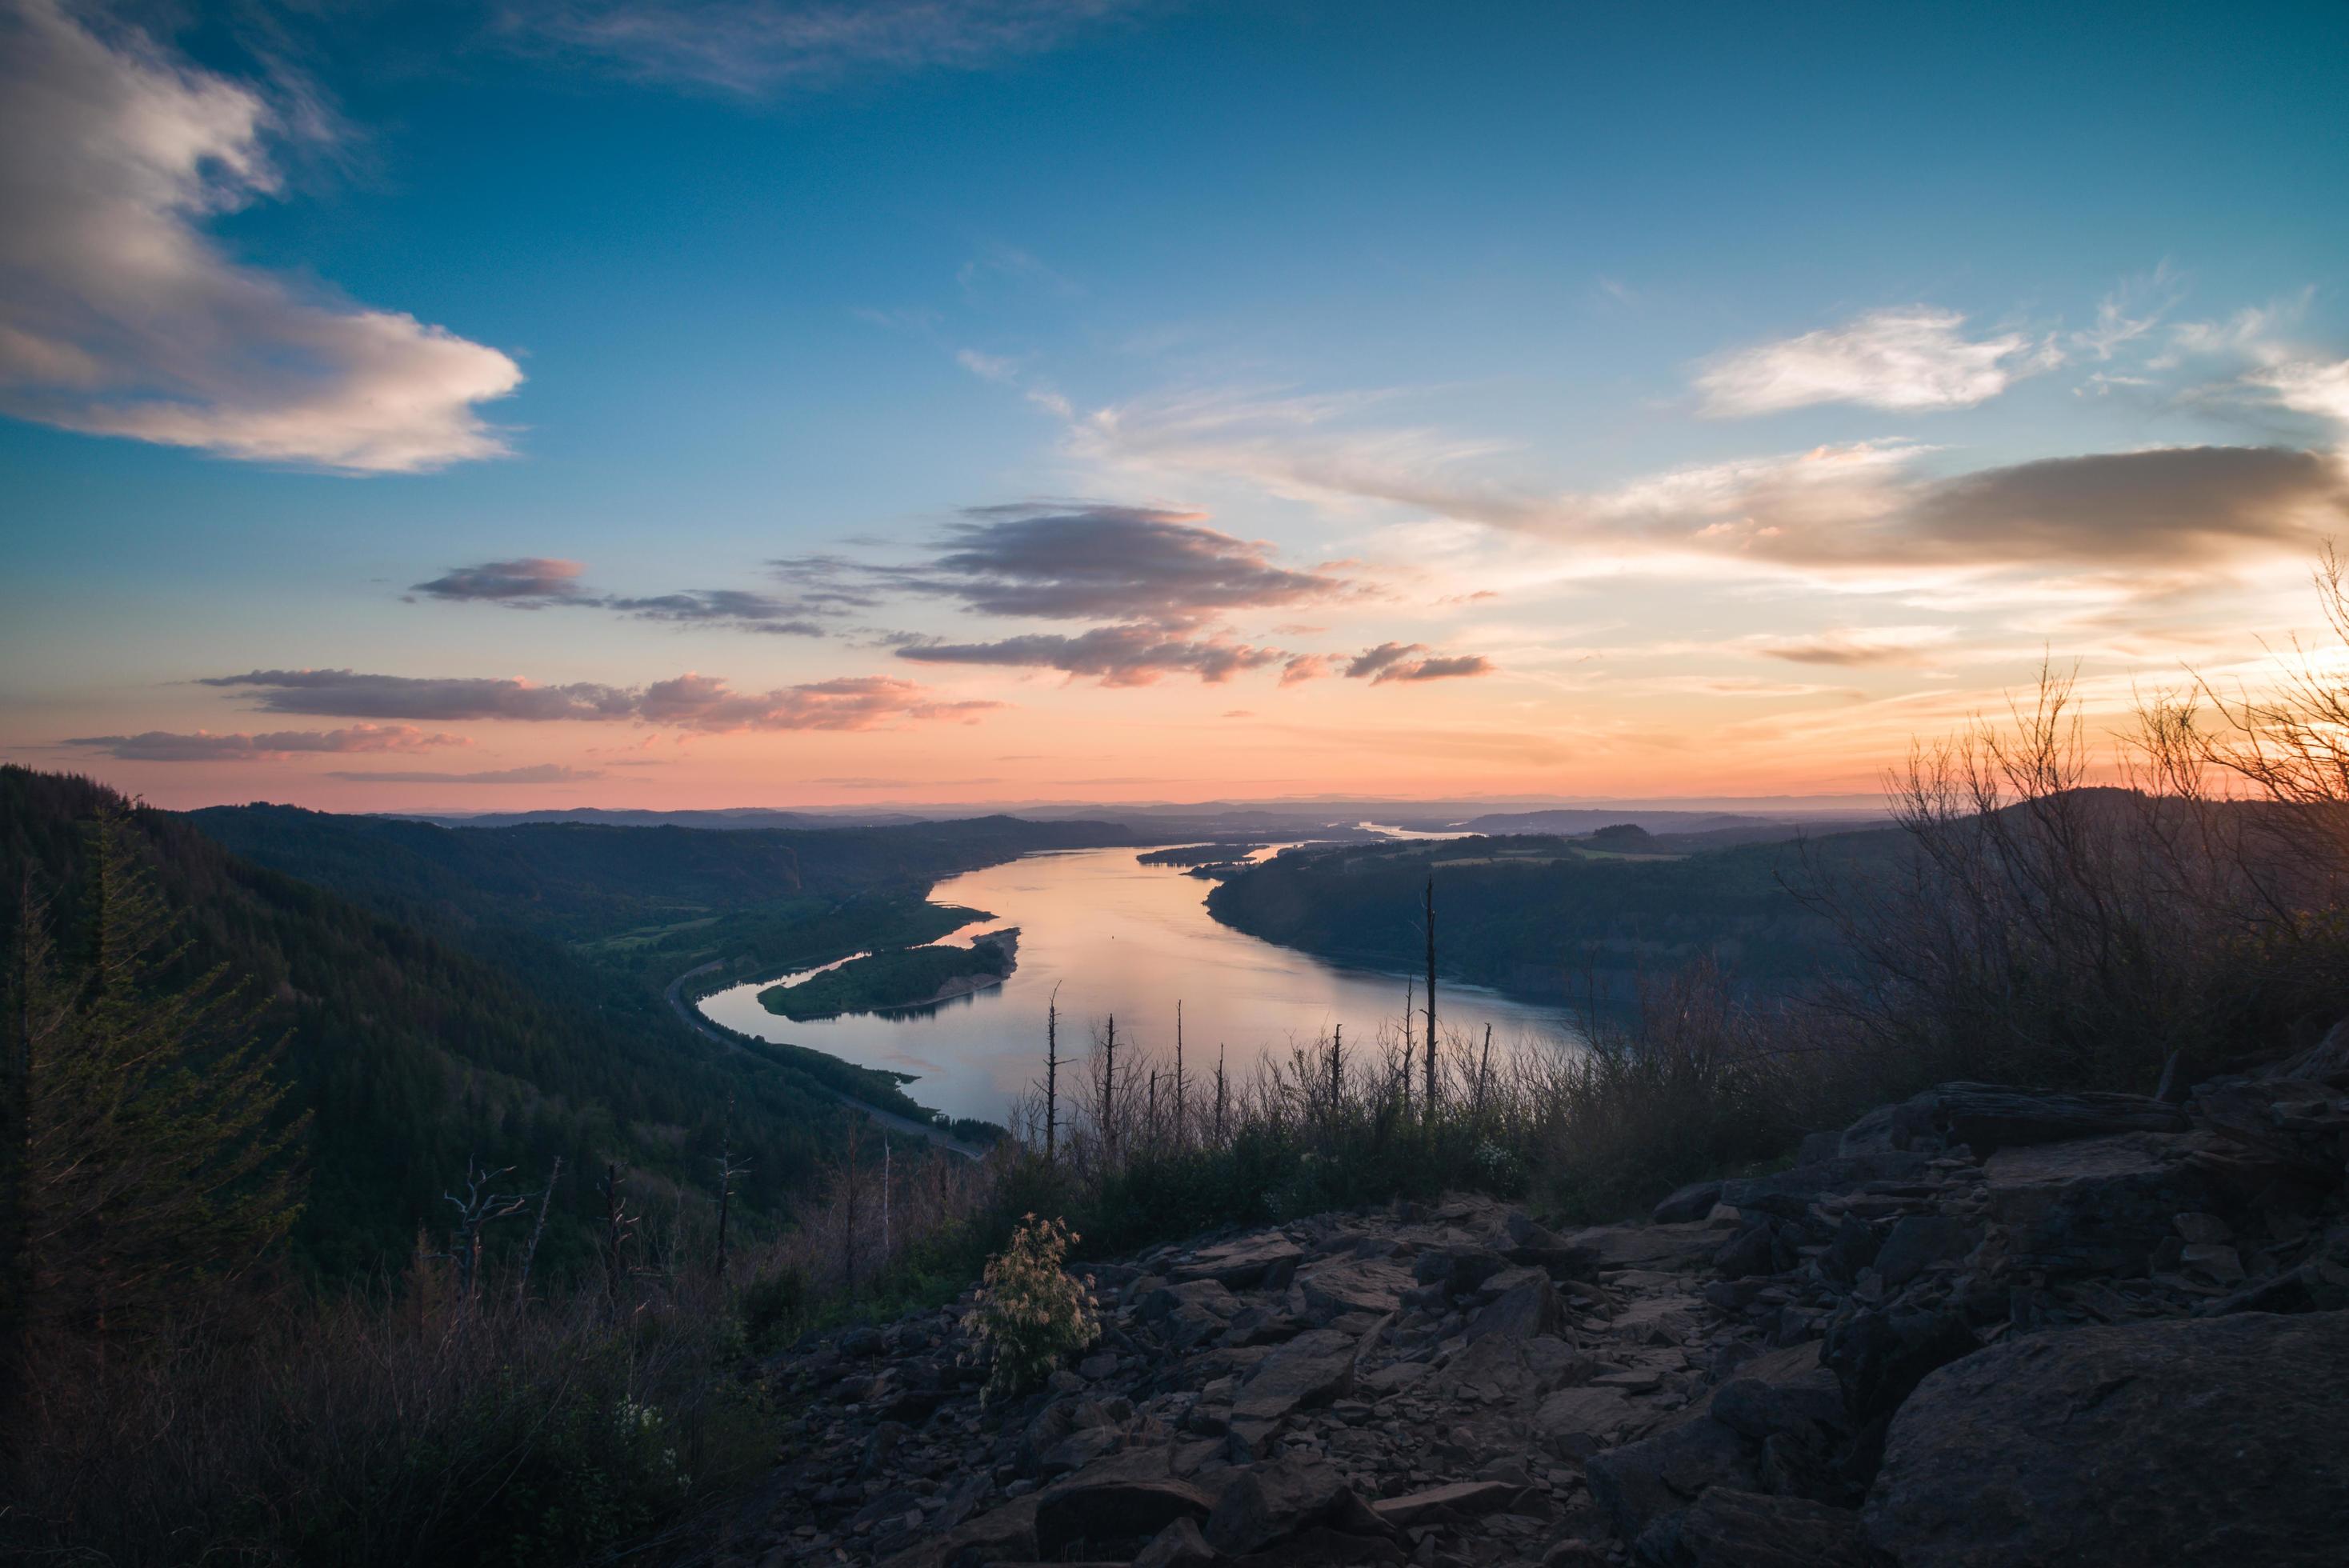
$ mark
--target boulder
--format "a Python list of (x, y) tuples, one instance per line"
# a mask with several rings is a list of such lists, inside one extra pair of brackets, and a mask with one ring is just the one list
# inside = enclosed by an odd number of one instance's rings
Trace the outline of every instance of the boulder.
[(2349, 1311), (2284, 1316), (2257, 1314), (2082, 1329), (2021, 1338), (1968, 1357), (1928, 1377), (1894, 1418), (1866, 1513), (1870, 1539), (1907, 1568), (2027, 1568), (2039, 1564), (2220, 1563), (2251, 1568), (2338, 1561), (2349, 1500)]
[(1651, 1213), (1651, 1220), (1656, 1225), (1700, 1221), (1706, 1217), (1719, 1201), (1723, 1183), (1720, 1179), (1692, 1183), (1677, 1190), (1658, 1203)]
[(1169, 1267), (1166, 1278), (1176, 1284), (1210, 1279), (1232, 1290), (1257, 1288), (1274, 1290), (1286, 1288), (1304, 1257), (1302, 1250), (1276, 1231), (1247, 1236), (1195, 1253)]
[(1219, 1554), (1206, 1540), (1198, 1523), (1186, 1514), (1165, 1527), (1134, 1561), (1133, 1568), (1205, 1568), (1219, 1560)]
[(1723, 1245), (1713, 1259), (1713, 1265), (1725, 1278), (1734, 1280), (1775, 1273), (1775, 1241), (1769, 1224), (1765, 1222), (1749, 1225)]
[(882, 1568), (955, 1568), (963, 1562), (1013, 1562), (1035, 1559), (1038, 1550), (1036, 1526), (1038, 1499), (1033, 1496), (1015, 1500), (954, 1528), (934, 1535), (883, 1560)]
[(1746, 1212), (1799, 1219), (1820, 1196), (1847, 1191), (1874, 1181), (1918, 1181), (1930, 1175), (1930, 1161), (1924, 1154), (1896, 1150), (1845, 1155), (1811, 1164), (1801, 1164), (1767, 1176), (1723, 1181), (1717, 1202)]
[(1716, 1485), (1752, 1490), (1759, 1486), (1753, 1447), (1731, 1429), (1707, 1418), (1690, 1419), (1646, 1439), (1598, 1453), (1586, 1462), (1586, 1480), (1593, 1496), (1626, 1540), (1637, 1541), (1652, 1522), (1684, 1508)]
[(1897, 1290), (1930, 1266), (1961, 1258), (1972, 1250), (1979, 1239), (1972, 1230), (1954, 1219), (1940, 1214), (1911, 1214), (1901, 1217), (1893, 1226), (1872, 1263), (1888, 1288)]
[(1820, 1361), (1836, 1376), (1855, 1424), (1864, 1425), (1889, 1414), (1935, 1369), (1976, 1351), (1979, 1343), (1961, 1313), (1948, 1308), (1920, 1309), (1865, 1309), (1832, 1326), (1820, 1350)]
[(1268, 1433), (1270, 1428), (1297, 1410), (1322, 1407), (1352, 1391), (1357, 1346), (1354, 1337), (1335, 1330), (1320, 1329), (1305, 1332), (1278, 1347), (1259, 1364), (1237, 1391), (1230, 1416), (1236, 1431), (1251, 1442)]
[(1061, 1559), (1081, 1542), (1096, 1557), (1124, 1554), (1102, 1548), (1145, 1542), (1177, 1520), (1204, 1521), (1212, 1511), (1212, 1500), (1196, 1487), (1165, 1473), (1165, 1457), (1155, 1453), (1132, 1456), (1146, 1464), (1111, 1463), (1069, 1477), (1039, 1493), (1033, 1524), (1040, 1555), (1046, 1560)]
[(2186, 1158), (2189, 1149), (2182, 1137), (2140, 1132), (2113, 1137), (2005, 1148), (1983, 1164), (1990, 1216), (2005, 1228), (2009, 1251), (2023, 1264), (2059, 1274), (2109, 1274), (2127, 1277), (2146, 1274), (2154, 1252), (2171, 1237), (2175, 1214), (2209, 1210), (2209, 1183)]
[(1298, 1274), (1295, 1284), (1316, 1319), (1325, 1323), (1350, 1312), (1382, 1314), (1398, 1310), (1402, 1295), (1415, 1284), (1411, 1272), (1399, 1264), (1384, 1260), (1346, 1260), (1317, 1265)]
[(1465, 1332), (1472, 1344), (1491, 1335), (1524, 1339), (1554, 1334), (1561, 1321), (1557, 1292), (1547, 1276), (1537, 1274), (1506, 1290), (1475, 1313)]
[(1649, 1420), (1621, 1390), (1613, 1387), (1588, 1387), (1561, 1389), (1542, 1399), (1534, 1418), (1534, 1434), (1540, 1444), (1552, 1454), (1575, 1461), (1586, 1461), (1599, 1450), (1618, 1445), (1640, 1430)]
[(1390, 1524), (1402, 1529), (1448, 1519), (1472, 1518), (1507, 1510), (1525, 1491), (1525, 1485), (1498, 1480), (1475, 1480), (1454, 1482), (1372, 1502), (1372, 1511)]
[(1319, 1460), (1289, 1457), (1254, 1466), (1229, 1484), (1215, 1506), (1205, 1527), (1205, 1537), (1214, 1548), (1236, 1558), (1250, 1555), (1309, 1530), (1326, 1530), (1345, 1537), (1390, 1538), (1395, 1529), (1373, 1511), (1331, 1466)]
[(2180, 1107), (2145, 1096), (2105, 1093), (2072, 1094), (1971, 1082), (1952, 1082), (1922, 1092), (1892, 1110), (1890, 1120), (1896, 1147), (1968, 1145), (1979, 1158), (1995, 1150), (2139, 1132), (2164, 1134), (2184, 1131), (2188, 1119)]

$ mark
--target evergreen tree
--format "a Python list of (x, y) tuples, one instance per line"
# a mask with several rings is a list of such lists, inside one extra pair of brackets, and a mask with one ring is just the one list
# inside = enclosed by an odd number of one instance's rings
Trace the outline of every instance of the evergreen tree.
[(189, 943), (174, 934), (128, 813), (109, 807), (91, 826), (91, 921), (79, 964), (60, 965), (41, 910), (23, 911), (11, 996), (9, 1230), (5, 1256), (8, 1321), (18, 1354), (107, 1356), (140, 1345), (171, 1315), (198, 1305), (207, 1289), (246, 1272), (288, 1230), (297, 1212), (295, 1179), (285, 1156), (305, 1120), (276, 1116), (284, 1090), (273, 1075), (278, 1051), (256, 1039), (257, 1008), (221, 967), (191, 973)]

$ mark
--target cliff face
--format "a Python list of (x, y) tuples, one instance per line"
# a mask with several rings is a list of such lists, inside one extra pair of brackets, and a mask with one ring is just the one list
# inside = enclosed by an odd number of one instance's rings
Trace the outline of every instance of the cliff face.
[(1649, 1222), (1555, 1234), (1511, 1207), (1479, 1199), (1330, 1216), (1095, 1266), (1107, 1334), (1092, 1355), (1019, 1406), (984, 1410), (953, 1311), (834, 1336), (776, 1367), (799, 1422), (768, 1500), (738, 1521), (721, 1563), (879, 1562), (913, 1566), (1009, 1562), (1679, 1565), (1685, 1568), (2334, 1562), (2349, 1496), (2349, 1031), (2305, 1057), (2265, 1074), (2207, 1083), (2172, 1101), (1951, 1084), (1811, 1141), (1795, 1170), (1676, 1192)]

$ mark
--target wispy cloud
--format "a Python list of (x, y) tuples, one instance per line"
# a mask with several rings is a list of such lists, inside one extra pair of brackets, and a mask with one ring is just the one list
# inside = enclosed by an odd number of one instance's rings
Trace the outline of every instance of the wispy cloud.
[(523, 608), (541, 608), (550, 603), (576, 602), (582, 593), (579, 579), (584, 570), (582, 563), (565, 559), (532, 557), (455, 568), (432, 580), (414, 584), (410, 592), (433, 598), (459, 602), (489, 601)]
[(1966, 318), (1959, 313), (1921, 306), (1875, 312), (1846, 325), (1726, 354), (1711, 361), (1696, 377), (1703, 413), (1714, 417), (1748, 417), (1821, 404), (1847, 403), (1900, 411), (1924, 411), (1971, 407), (1999, 396), (2018, 378), (2051, 366), (2061, 356), (2018, 332), (1973, 340), (1962, 333)]
[(1922, 653), (1946, 645), (1956, 634), (1955, 628), (1945, 626), (1891, 626), (1863, 628), (1836, 628), (1805, 635), (1762, 638), (1752, 645), (1765, 657), (1806, 665), (1835, 666), (1884, 665), (1914, 662)]
[(1481, 676), (1492, 673), (1495, 665), (1484, 655), (1438, 655), (1423, 644), (1403, 644), (1391, 641), (1362, 652), (1346, 663), (1343, 673), (1347, 678), (1367, 678), (1374, 685), (1394, 682), (1414, 682)]
[(525, 45), (579, 56), (642, 79), (713, 88), (745, 95), (820, 89), (862, 75), (978, 69), (1061, 47), (1082, 31), (1146, 7), (1143, 0), (525, 0), (506, 15), (511, 35)]
[(863, 596), (841, 593), (818, 593), (787, 599), (745, 590), (709, 589), (642, 596), (589, 593), (580, 580), (584, 568), (576, 562), (554, 558), (526, 558), (455, 568), (435, 579), (414, 584), (409, 594), (447, 602), (494, 603), (510, 609), (536, 611), (553, 607), (601, 609), (644, 620), (684, 625), (719, 626), (766, 634), (818, 637), (828, 634), (820, 619), (846, 614), (846, 605), (868, 603)]
[(575, 768), (558, 764), (540, 764), (501, 769), (464, 772), (382, 770), (378, 771), (336, 770), (327, 776), (337, 779), (358, 782), (447, 785), (511, 785), (566, 783), (594, 780), (605, 777), (602, 769)]
[(64, 745), (98, 749), (109, 756), (129, 760), (191, 762), (272, 759), (304, 754), (337, 754), (410, 751), (470, 744), (461, 736), (428, 732), (409, 725), (360, 725), (329, 731), (281, 731), (264, 734), (147, 731), (137, 734), (77, 738), (65, 741)]
[(257, 89), (193, 66), (127, 26), (100, 37), (53, 0), (9, 0), (0, 14), (0, 413), (87, 433), (125, 437), (235, 457), (366, 473), (413, 471), (506, 452), (505, 438), (483, 420), (478, 406), (513, 392), (523, 377), (510, 356), (400, 313), (358, 306), (232, 261), (203, 231), (205, 221), (281, 191), (267, 143), (288, 121)]
[(1292, 656), (1279, 649), (1255, 646), (1217, 637), (1194, 638), (1139, 626), (1107, 626), (1074, 635), (1039, 634), (975, 644), (949, 644), (924, 639), (905, 642), (896, 649), (899, 657), (917, 662), (1051, 668), (1077, 676), (1095, 677), (1109, 686), (1147, 686), (1170, 673), (1190, 674), (1209, 684), (1221, 684), (1237, 674), (1288, 660)]
[(691, 673), (636, 688), (585, 683), (549, 686), (511, 677), (410, 677), (338, 669), (262, 670), (202, 679), (199, 684), (250, 693), (256, 707), (270, 712), (430, 721), (636, 721), (707, 733), (754, 730), (863, 730), (903, 721), (968, 718), (1002, 705), (986, 701), (946, 701), (913, 682), (885, 676), (837, 677), (759, 692), (735, 691), (724, 678)]

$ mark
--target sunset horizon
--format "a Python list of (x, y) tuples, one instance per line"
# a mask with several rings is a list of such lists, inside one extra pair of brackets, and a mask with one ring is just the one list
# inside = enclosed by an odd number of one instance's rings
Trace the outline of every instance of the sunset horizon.
[[(18, 222), (0, 255), (0, 460), (11, 476), (0, 754), (178, 807), (261, 799), (354, 811), (1280, 798), (1869, 795), (1915, 741), (1998, 715), (2047, 662), (2076, 672), (2099, 762), (2147, 692), (2263, 687), (2323, 624), (2309, 573), (2349, 512), (2349, 308), (2338, 206), (2281, 198), (2349, 182), (2333, 92), (2340, 18), (2312, 11), (2206, 48), (2215, 15), (2096, 34), (2016, 13), (2017, 51), (1957, 18), (1711, 15), (1669, 45), (1630, 18), (1525, 9), (1502, 31), (1426, 29), (1406, 10), (1155, 3), (875, 5), (838, 27), (749, 5), (523, 5), (496, 13), (196, 19), (10, 0), (0, 190)], [(1181, 83), (1181, 116), (1131, 113)], [(1995, 106), (1953, 140), (1947, 113)], [(2127, 71), (2072, 69), (2109, 46)]]

